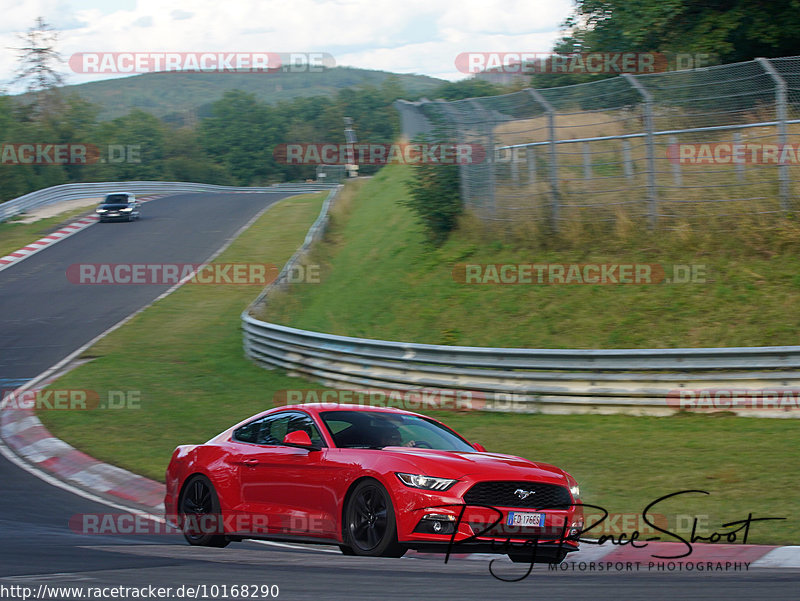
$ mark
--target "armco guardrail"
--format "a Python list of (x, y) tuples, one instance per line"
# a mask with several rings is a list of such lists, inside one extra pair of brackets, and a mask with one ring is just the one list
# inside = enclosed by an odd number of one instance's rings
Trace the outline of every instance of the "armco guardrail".
[[(509, 411), (554, 413), (583, 412), (669, 415), (679, 408), (676, 400), (682, 390), (712, 390), (761, 391), (800, 386), (800, 347), (770, 347), (703, 349), (636, 350), (584, 350), (518, 349), (432, 345), (354, 338), (302, 330), (261, 321), (245, 313), (243, 320), (246, 354), (265, 367), (278, 367), (337, 388), (397, 390), (453, 390), (470, 393), (480, 408)], [(789, 413), (758, 407), (740, 411), (745, 415), (784, 416)]]
[(14, 216), (42, 206), (62, 201), (93, 197), (115, 192), (130, 192), (136, 194), (169, 194), (185, 192), (240, 193), (258, 193), (309, 192), (327, 190), (335, 188), (337, 184), (301, 183), (286, 183), (265, 187), (236, 187), (187, 182), (135, 181), (128, 182), (92, 182), (65, 184), (39, 190), (0, 204), (0, 223)]
[[(469, 406), (500, 411), (556, 413), (618, 413), (668, 415), (679, 409), (680, 391), (709, 390), (766, 392), (794, 387), (796, 404), (800, 382), (800, 346), (679, 349), (621, 349), (617, 350), (519, 349), (434, 345), (356, 338), (308, 331), (262, 321), (251, 315), (252, 310), (266, 300), (269, 290), (282, 284), (286, 273), (324, 232), (328, 219), (328, 211), (337, 191), (331, 191), (305, 242), (278, 277), (242, 315), (244, 349), (247, 356), (265, 368), (279, 368), (335, 388), (405, 391), (447, 392), (469, 402)], [(800, 416), (800, 411), (780, 411), (779, 407), (740, 408), (736, 410), (743, 415), (773, 417)]]

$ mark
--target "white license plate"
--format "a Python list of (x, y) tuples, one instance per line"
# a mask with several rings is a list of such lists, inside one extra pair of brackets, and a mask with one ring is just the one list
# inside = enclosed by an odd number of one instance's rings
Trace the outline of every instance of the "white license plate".
[(506, 525), (511, 526), (536, 527), (544, 527), (545, 519), (545, 514), (541, 513), (523, 512), (509, 512)]

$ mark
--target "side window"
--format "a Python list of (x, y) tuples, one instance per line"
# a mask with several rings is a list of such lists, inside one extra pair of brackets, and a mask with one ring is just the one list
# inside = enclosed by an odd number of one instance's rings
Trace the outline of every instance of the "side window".
[(287, 433), (293, 432), (298, 430), (302, 430), (308, 433), (312, 443), (323, 445), (323, 441), (319, 431), (313, 421), (308, 415), (300, 413), (293, 414), (288, 423)]
[(265, 418), (253, 421), (240, 427), (233, 432), (233, 439), (240, 442), (251, 443), (256, 443), (258, 439), (258, 435), (262, 424)]
[(233, 437), (235, 441), (265, 445), (281, 445), (286, 434), (298, 430), (305, 430), (314, 443), (323, 444), (321, 435), (310, 417), (306, 414), (295, 412), (283, 412), (278, 414), (271, 415), (248, 423), (234, 431)]
[(288, 425), (291, 418), (290, 414), (283, 413), (276, 416), (271, 417), (261, 430), (258, 443), (268, 445), (280, 445), (288, 431)]

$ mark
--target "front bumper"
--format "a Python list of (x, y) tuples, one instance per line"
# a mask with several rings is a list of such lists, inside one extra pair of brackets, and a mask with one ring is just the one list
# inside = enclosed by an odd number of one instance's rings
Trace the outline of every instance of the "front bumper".
[[(543, 548), (559, 548), (567, 552), (578, 550), (578, 535), (582, 525), (582, 513), (578, 507), (534, 510), (526, 508), (504, 507), (490, 507), (467, 505), (461, 496), (451, 496), (420, 491), (398, 490), (402, 499), (396, 506), (398, 541), (402, 544), (418, 550), (433, 550), (447, 548), (468, 548), (472, 552), (483, 552), (506, 553), (508, 545), (524, 545), (528, 548), (533, 545)], [(509, 512), (543, 513), (543, 525), (534, 527), (512, 526), (507, 524)], [(438, 533), (431, 527), (434, 521), (439, 521)]]
[(97, 214), (98, 218), (102, 221), (125, 221), (129, 220), (132, 215), (135, 216), (135, 213), (130, 212), (128, 213), (121, 213), (111, 213)]

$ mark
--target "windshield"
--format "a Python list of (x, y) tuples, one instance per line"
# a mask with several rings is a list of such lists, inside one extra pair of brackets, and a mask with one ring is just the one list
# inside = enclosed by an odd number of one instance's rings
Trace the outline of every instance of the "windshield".
[(112, 194), (107, 196), (101, 204), (128, 204), (128, 196), (124, 194)]
[(333, 438), (337, 448), (369, 448), (378, 449), (390, 446), (401, 446), (442, 450), (475, 452), (475, 450), (469, 443), (447, 428), (433, 421), (418, 416), (376, 411), (353, 411), (340, 410), (323, 412), (319, 414)]

